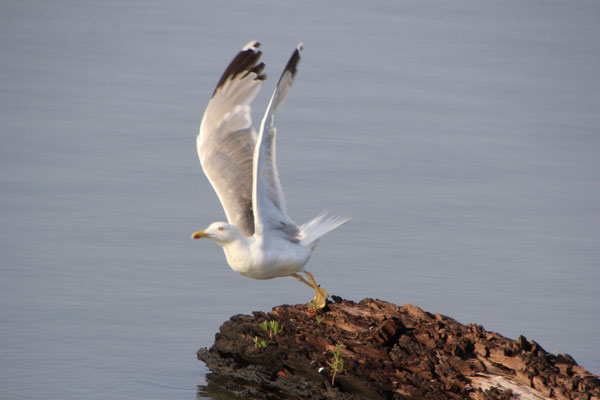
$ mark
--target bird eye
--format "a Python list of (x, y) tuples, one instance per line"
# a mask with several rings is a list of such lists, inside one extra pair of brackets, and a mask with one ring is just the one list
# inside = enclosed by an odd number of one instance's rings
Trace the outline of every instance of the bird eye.
[(220, 231), (223, 231), (225, 229), (222, 227), (218, 227), (219, 232)]

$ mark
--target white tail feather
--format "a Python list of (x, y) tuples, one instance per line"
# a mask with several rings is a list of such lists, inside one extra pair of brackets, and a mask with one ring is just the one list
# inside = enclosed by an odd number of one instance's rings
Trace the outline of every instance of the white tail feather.
[(350, 217), (339, 216), (330, 214), (327, 212), (323, 212), (315, 218), (299, 227), (301, 232), (301, 236), (300, 243), (305, 246), (314, 249), (320, 237), (338, 227), (349, 220), (350, 220)]

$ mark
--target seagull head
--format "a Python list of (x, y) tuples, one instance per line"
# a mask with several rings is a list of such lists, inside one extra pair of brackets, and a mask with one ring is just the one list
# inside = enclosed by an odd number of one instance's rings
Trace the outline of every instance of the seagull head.
[(192, 238), (195, 239), (208, 238), (216, 242), (222, 246), (232, 242), (239, 238), (242, 234), (236, 226), (225, 222), (212, 222), (206, 230), (198, 231), (193, 233)]

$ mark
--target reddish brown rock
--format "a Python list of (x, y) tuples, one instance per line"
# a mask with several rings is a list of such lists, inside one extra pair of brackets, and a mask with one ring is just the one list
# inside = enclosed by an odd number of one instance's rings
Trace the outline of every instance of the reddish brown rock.
[[(255, 312), (253, 316), (239, 315), (233, 317), (221, 327), (211, 348), (198, 350), (198, 358), (206, 363), (212, 372), (208, 377), (209, 385), (200, 391), (218, 398), (248, 397), (257, 399), (302, 398), (327, 399), (530, 399), (600, 399), (600, 379), (579, 366), (570, 356), (549, 354), (534, 341), (528, 341), (522, 336), (516, 341), (485, 330), (479, 325), (463, 325), (446, 316), (426, 312), (407, 303), (402, 307), (379, 300), (365, 299), (358, 304), (335, 297), (336, 302), (316, 312), (303, 305), (275, 307), (270, 314)], [(265, 321), (277, 321), (282, 331), (271, 338), (260, 326)], [(332, 386), (333, 362), (338, 343), (344, 364), (342, 371), (337, 372)]]

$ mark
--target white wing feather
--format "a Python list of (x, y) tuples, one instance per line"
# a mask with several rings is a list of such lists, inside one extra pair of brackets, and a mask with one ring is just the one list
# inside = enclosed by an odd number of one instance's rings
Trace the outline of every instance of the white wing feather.
[(253, 158), (256, 141), (256, 133), (251, 126), (250, 104), (258, 92), (265, 77), (261, 74), (264, 64), (258, 62), (261, 55), (258, 42), (254, 41), (249, 43), (236, 55), (223, 74), (204, 113), (197, 141), (198, 154), (204, 171), (219, 198), (229, 222), (235, 225), (247, 236), (254, 234), (254, 216), (252, 207)]
[(287, 64), (280, 78), (272, 96), (262, 121), (254, 153), (253, 172), (253, 200), (255, 235), (264, 236), (267, 232), (280, 231), (286, 234), (289, 238), (294, 240), (298, 238), (299, 231), (296, 225), (286, 214), (285, 201), (279, 178), (276, 162), (276, 129), (274, 123), (274, 113), (283, 103), (296, 73), (302, 47), (301, 42), (294, 51)]

